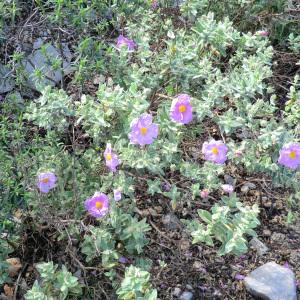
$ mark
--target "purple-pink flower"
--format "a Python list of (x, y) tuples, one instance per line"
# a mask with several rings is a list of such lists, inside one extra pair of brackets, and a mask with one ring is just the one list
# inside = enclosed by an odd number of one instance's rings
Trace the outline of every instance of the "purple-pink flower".
[(208, 198), (209, 194), (209, 193), (208, 189), (204, 189), (200, 191), (200, 196), (203, 200), (204, 199)]
[(50, 189), (54, 188), (55, 187), (56, 179), (57, 181), (55, 174), (52, 172), (42, 172), (44, 173), (39, 173), (37, 177), (37, 186), (39, 190), (43, 193), (48, 193)]
[(295, 169), (300, 165), (300, 143), (298, 142), (291, 142), (293, 143), (289, 143), (283, 146), (279, 153), (278, 163), (294, 170)]
[(178, 122), (184, 124), (186, 124), (192, 121), (193, 117), (192, 112), (192, 108), (189, 95), (185, 94), (179, 94), (172, 102), (170, 112), (170, 117), (173, 121)]
[(96, 192), (95, 193), (92, 197), (85, 200), (84, 205), (85, 209), (93, 216), (97, 218), (102, 217), (107, 214), (109, 206), (109, 202), (108, 198), (104, 193)]
[(106, 166), (113, 172), (117, 171), (116, 170), (116, 168), (119, 164), (118, 156), (113, 152), (112, 151), (111, 145), (109, 142), (106, 147), (106, 149), (104, 153), (104, 157), (106, 162)]
[(202, 147), (202, 152), (204, 155), (204, 159), (210, 161), (212, 161), (217, 164), (222, 164), (226, 161), (227, 157), (228, 148), (227, 147), (222, 141), (217, 141), (213, 140), (209, 142), (205, 142)]
[(132, 144), (137, 144), (142, 145), (151, 144), (153, 141), (153, 139), (157, 138), (158, 134), (158, 125), (153, 123), (152, 122), (152, 117), (151, 115), (147, 113), (143, 113), (143, 114), (133, 120), (130, 125), (130, 132), (128, 135), (129, 139)]
[(116, 201), (120, 201), (122, 197), (121, 191), (118, 189), (114, 189), (113, 193), (114, 195), (114, 200)]
[(223, 186), (222, 184), (222, 188), (225, 193), (231, 194), (233, 192), (234, 188), (232, 185), (228, 184), (224, 184)]
[(135, 42), (132, 40), (122, 35), (119, 35), (119, 37), (117, 39), (116, 45), (118, 49), (121, 49), (121, 47), (126, 46), (127, 46), (128, 51), (134, 51), (134, 50), (136, 46)]

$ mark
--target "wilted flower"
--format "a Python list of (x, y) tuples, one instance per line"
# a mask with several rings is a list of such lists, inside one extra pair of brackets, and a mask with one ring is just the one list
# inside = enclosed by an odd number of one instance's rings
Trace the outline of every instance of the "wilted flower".
[(152, 117), (151, 115), (147, 113), (143, 113), (139, 118), (135, 118), (131, 123), (130, 127), (131, 131), (128, 136), (132, 144), (138, 144), (140, 145), (151, 144), (158, 134), (158, 125), (152, 123)]
[(224, 184), (223, 186), (222, 184), (222, 188), (225, 193), (227, 193), (231, 194), (233, 192), (234, 188), (232, 185), (228, 184)]
[(126, 257), (122, 256), (120, 257), (119, 257), (118, 261), (123, 264), (128, 263), (128, 259)]
[(109, 206), (109, 202), (108, 198), (104, 193), (96, 192), (95, 193), (92, 197), (85, 200), (84, 205), (86, 210), (93, 216), (97, 218), (100, 217), (102, 217), (107, 214)]
[(256, 33), (261, 36), (266, 37), (269, 35), (269, 32), (265, 30), (261, 30), (263, 31), (257, 31)]
[(54, 173), (52, 172), (42, 172), (44, 173), (39, 173), (37, 177), (37, 186), (42, 193), (48, 193), (50, 189), (54, 188), (55, 187), (56, 177)]
[(228, 149), (226, 145), (221, 141), (217, 141), (213, 140), (209, 142), (205, 142), (202, 147), (202, 152), (204, 155), (204, 159), (207, 160), (212, 161), (217, 164), (222, 164), (226, 161), (227, 157), (227, 153)]
[(111, 145), (109, 142), (106, 147), (106, 149), (104, 153), (105, 160), (106, 162), (106, 166), (113, 172), (117, 171), (116, 170), (116, 168), (119, 164), (118, 156), (113, 152), (112, 151)]
[(279, 153), (280, 155), (278, 159), (278, 163), (283, 165), (287, 167), (292, 169), (296, 169), (300, 163), (300, 143), (296, 143), (289, 143), (283, 146)]
[(240, 157), (242, 154), (243, 153), (242, 150), (236, 150), (234, 153), (234, 154), (236, 157)]
[(208, 197), (209, 193), (210, 192), (206, 189), (204, 189), (200, 191), (200, 196), (202, 199), (206, 199)]
[(158, 1), (156, 0), (151, 0), (151, 5), (152, 9), (156, 9), (158, 6)]
[(162, 184), (162, 190), (166, 192), (170, 191), (171, 187), (171, 185), (169, 183), (165, 182)]
[(178, 122), (184, 124), (186, 124), (192, 121), (193, 117), (192, 112), (192, 108), (190, 103), (190, 99), (189, 95), (185, 94), (179, 94), (172, 102), (170, 112), (170, 117), (173, 121)]
[(119, 50), (122, 46), (127, 46), (128, 51), (134, 51), (134, 49), (136, 46), (135, 42), (132, 40), (122, 35), (119, 35), (119, 37), (117, 39), (116, 45)]
[(289, 269), (290, 267), (289, 268), (289, 263), (287, 262), (285, 262), (283, 266), (285, 268)]
[(121, 191), (118, 189), (116, 189), (113, 191), (114, 195), (114, 200), (116, 201), (120, 201), (122, 197)]

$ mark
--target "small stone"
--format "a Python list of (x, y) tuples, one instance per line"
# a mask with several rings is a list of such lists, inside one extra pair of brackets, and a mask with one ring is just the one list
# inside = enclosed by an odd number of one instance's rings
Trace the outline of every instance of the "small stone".
[(173, 292), (172, 295), (176, 297), (180, 297), (179, 296), (181, 293), (181, 289), (178, 287), (176, 287)]
[(249, 192), (249, 190), (252, 190), (256, 188), (256, 185), (254, 183), (250, 182), (246, 182), (241, 188), (241, 192), (245, 194)]
[(189, 291), (184, 291), (180, 297), (179, 299), (182, 300), (192, 300), (193, 298), (193, 293)]
[(257, 238), (255, 237), (254, 238), (253, 237), (249, 243), (250, 247), (256, 250), (259, 256), (262, 256), (263, 255), (269, 250), (267, 246)]
[(234, 187), (236, 183), (236, 179), (231, 176), (227, 174), (224, 175), (224, 180), (226, 184), (232, 185)]
[(258, 297), (262, 299), (271, 300), (297, 300), (296, 289), (296, 282), (294, 273), (290, 269), (282, 267), (274, 262), (269, 262), (256, 269), (249, 274), (245, 279), (245, 285), (248, 291), (254, 296)]
[(278, 244), (283, 244), (285, 241), (286, 240), (286, 236), (282, 233), (274, 232), (271, 237), (271, 243)]
[(300, 251), (296, 250), (292, 250), (294, 251), (291, 251), (290, 258), (291, 263), (297, 267), (298, 269), (300, 266)]
[(186, 289), (187, 289), (191, 291), (193, 291), (194, 290), (192, 286), (188, 284), (186, 285)]
[(250, 189), (256, 189), (256, 184), (255, 184), (251, 182), (247, 182), (243, 185), (246, 186)]
[(173, 214), (168, 214), (162, 217), (162, 222), (167, 229), (171, 230), (175, 230), (179, 228), (180, 228), (180, 222), (178, 218)]
[(267, 237), (271, 236), (271, 231), (268, 229), (264, 229), (263, 231), (263, 235)]
[(241, 192), (245, 194), (248, 193), (249, 189), (250, 188), (244, 185), (241, 187)]
[(17, 276), (19, 271), (22, 267), (22, 266), (21, 262), (19, 258), (9, 258), (5, 261), (9, 264), (8, 271), (10, 277), (14, 277)]

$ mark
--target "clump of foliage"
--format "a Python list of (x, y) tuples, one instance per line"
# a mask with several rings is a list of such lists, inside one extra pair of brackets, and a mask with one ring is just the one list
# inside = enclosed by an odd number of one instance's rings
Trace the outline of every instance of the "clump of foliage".
[(188, 221), (183, 220), (187, 225), (187, 227), (191, 232), (193, 239), (193, 243), (203, 242), (210, 246), (214, 246), (213, 238), (222, 243), (217, 255), (224, 255), (230, 253), (237, 255), (240, 255), (248, 251), (247, 242), (245, 235), (256, 236), (254, 229), (259, 225), (259, 220), (257, 219), (259, 211), (258, 207), (255, 203), (254, 207), (245, 206), (238, 200), (235, 193), (232, 193), (229, 197), (225, 196), (221, 199), (220, 203), (215, 204), (211, 209), (211, 212), (204, 210), (197, 210), (198, 214), (202, 221), (205, 222), (205, 226), (197, 220)]
[[(270, 177), (274, 186), (291, 189), (290, 202), (294, 205), (300, 194), (298, 160), (299, 121), (299, 79), (296, 75), (287, 95), (283, 113), (278, 110), (279, 97), (271, 83), (274, 48), (271, 43), (288, 36), (289, 50), (299, 54), (299, 33), (292, 17), (261, 23), (256, 17), (260, 12), (279, 13), (287, 9), (285, 1), (236, 0), (227, 2), (186, 0), (177, 8), (169, 1), (158, 1), (155, 7), (146, 1), (88, 1), (49, 0), (34, 2), (34, 17), (39, 17), (53, 33), (47, 37), (41, 50), (47, 51), (46, 43), (50, 42), (60, 49), (64, 43), (69, 43), (74, 58), (71, 63), (72, 75), (61, 80), (57, 88), (40, 84), (34, 94), (28, 93), (22, 61), (27, 54), (23, 46), (10, 49), (11, 58), (7, 58), (20, 93), (8, 93), (1, 105), (0, 127), (1, 197), (0, 226), (7, 239), (12, 239), (15, 234), (26, 230), (26, 226), (12, 226), (16, 210), (21, 209), (36, 226), (46, 223), (59, 231), (60, 242), (71, 243), (76, 240), (83, 264), (103, 268), (119, 299), (156, 299), (157, 293), (151, 286), (149, 263), (143, 256), (148, 240), (147, 234), (151, 227), (138, 214), (137, 203), (144, 188), (143, 198), (163, 197), (177, 215), (181, 215), (181, 209), (222, 190), (227, 166), (242, 168), (246, 174), (260, 174)], [(199, 218), (183, 220), (195, 243), (201, 242), (211, 246), (221, 242), (218, 255), (232, 254), (239, 255), (247, 251), (247, 237), (256, 235), (254, 229), (259, 225), (257, 205), (249, 206), (233, 193), (228, 197), (224, 196), (208, 210), (198, 210)], [(41, 278), (26, 295), (26, 299), (64, 299), (68, 297), (85, 297), (91, 289), (86, 287), (87, 293), (70, 272), (50, 262), (37, 265)], [(19, 2), (0, 0), (3, 13), (0, 17), (0, 41), (8, 42), (5, 34), (29, 10)], [(0, 282), (7, 282), (5, 259), (11, 251), (6, 243), (0, 251)], [(44, 74), (42, 69), (36, 69), (33, 76), (35, 81), (43, 82)], [(188, 149), (186, 141), (196, 141), (196, 152)], [(63, 72), (60, 59), (49, 62)], [(121, 259), (129, 256), (132, 264), (125, 268)], [(181, 17), (165, 14), (171, 6)], [(184, 180), (184, 185), (170, 177), (177, 175)], [(206, 197), (200, 196), (205, 189)]]
[(58, 265), (54, 265), (52, 261), (47, 263), (42, 263), (35, 265), (41, 277), (41, 282), (35, 281), (35, 282), (31, 290), (26, 293), (25, 298), (27, 300), (36, 300), (57, 299), (62, 300), (67, 299), (81, 299), (81, 284), (79, 284), (78, 279), (71, 274), (63, 264), (61, 270), (58, 270)]
[(131, 299), (149, 300), (153, 300), (157, 299), (157, 291), (151, 288), (150, 277), (150, 273), (133, 266), (131, 266), (125, 269), (125, 276), (122, 282), (120, 287), (117, 291), (118, 299), (122, 300)]

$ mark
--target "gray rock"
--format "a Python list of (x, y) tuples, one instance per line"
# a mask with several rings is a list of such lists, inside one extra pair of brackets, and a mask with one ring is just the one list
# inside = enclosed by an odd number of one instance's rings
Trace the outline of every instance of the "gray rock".
[(248, 194), (248, 191), (256, 188), (256, 185), (254, 183), (250, 182), (246, 182), (241, 188), (241, 192), (246, 194), (247, 192)]
[(250, 189), (255, 189), (257, 187), (256, 184), (255, 184), (251, 182), (247, 182), (243, 185), (246, 186)]
[(256, 269), (249, 274), (245, 279), (245, 285), (248, 291), (254, 296), (267, 300), (297, 300), (295, 274), (289, 269), (283, 267), (279, 265), (274, 262), (269, 262)]
[[(61, 81), (63, 74), (70, 74), (71, 70), (70, 62), (72, 57), (71, 53), (67, 45), (64, 44), (62, 45), (63, 59), (60, 54), (60, 51), (50, 44), (47, 44), (45, 52), (40, 49), (36, 50), (25, 59), (24, 59), (22, 63), (29, 77), (27, 82), (28, 86), (34, 89), (38, 89), (37, 85), (34, 81), (33, 75), (36, 69), (40, 69), (45, 77), (40, 84), (44, 86), (49, 85), (54, 86)], [(51, 64), (58, 59), (62, 59), (63, 63), (63, 73), (60, 68), (54, 69)], [(36, 40), (35, 47), (41, 46), (41, 40)]]
[(179, 228), (180, 228), (180, 220), (173, 214), (168, 214), (162, 217), (162, 222), (167, 229), (171, 230), (175, 230)]
[(300, 251), (296, 250), (292, 250), (294, 251), (291, 251), (290, 258), (291, 263), (297, 267), (297, 268), (300, 267)]
[(224, 180), (226, 184), (231, 184), (229, 185), (235, 186), (236, 183), (236, 179), (231, 176), (227, 174), (224, 175)]
[(3, 93), (9, 92), (9, 91), (13, 90), (14, 86), (15, 86), (15, 82), (10, 75), (11, 71), (11, 70), (6, 67), (5, 65), (0, 64), (0, 94)]
[(259, 238), (253, 237), (255, 238), (252, 238), (250, 242), (249, 241), (249, 245), (252, 246), (250, 247), (256, 250), (259, 256), (261, 256), (265, 254), (269, 249), (265, 244), (258, 239)]
[(189, 291), (184, 291), (180, 297), (179, 299), (182, 300), (192, 300), (193, 298), (193, 293)]
[(282, 233), (274, 232), (272, 235), (270, 240), (272, 241), (270, 242), (278, 245), (280, 245), (286, 242), (286, 236)]
[(179, 296), (181, 293), (181, 289), (178, 287), (176, 287), (172, 293), (173, 296), (178, 297), (179, 297)]

